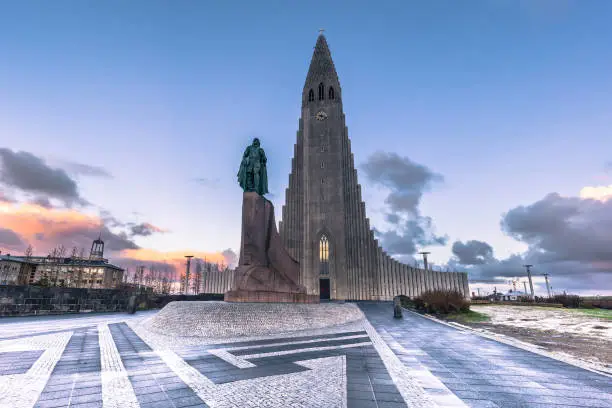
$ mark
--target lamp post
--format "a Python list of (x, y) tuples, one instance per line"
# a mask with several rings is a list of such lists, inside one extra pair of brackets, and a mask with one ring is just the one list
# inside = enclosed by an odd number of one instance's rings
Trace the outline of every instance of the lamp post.
[(528, 265), (523, 265), (526, 269), (529, 283), (531, 295), (531, 298), (534, 299), (534, 291), (532, 282), (532, 278), (530, 268), (534, 265), (530, 265), (530, 264)]
[(549, 280), (548, 278), (549, 274), (547, 273), (542, 274), (544, 275), (547, 289), (548, 297), (549, 299), (551, 296), (551, 289), (549, 284)]
[(423, 256), (424, 268), (426, 270), (428, 270), (427, 255), (431, 253), (432, 252), (418, 252)]

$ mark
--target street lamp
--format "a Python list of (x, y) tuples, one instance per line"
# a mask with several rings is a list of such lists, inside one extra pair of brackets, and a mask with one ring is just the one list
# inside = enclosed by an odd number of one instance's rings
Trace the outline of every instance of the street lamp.
[(530, 286), (531, 298), (534, 299), (534, 291), (532, 282), (532, 278), (530, 268), (534, 265), (530, 265), (523, 265), (526, 269), (528, 277), (529, 284)]
[(423, 256), (424, 268), (426, 270), (428, 270), (427, 258), (428, 257), (426, 256), (432, 252), (418, 252)]

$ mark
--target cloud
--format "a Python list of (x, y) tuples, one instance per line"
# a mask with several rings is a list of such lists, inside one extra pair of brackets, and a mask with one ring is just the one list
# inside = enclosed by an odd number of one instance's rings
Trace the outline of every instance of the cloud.
[(14, 203), (15, 201), (14, 199), (1, 190), (0, 191), (0, 203)]
[(21, 238), (17, 233), (10, 229), (0, 227), (0, 248), (9, 249), (23, 249), (25, 246), (25, 244)]
[[(234, 252), (229, 249), (222, 252), (210, 252), (189, 250), (165, 252), (141, 247), (133, 241), (132, 227), (142, 227), (140, 232), (155, 232), (163, 230), (148, 223), (124, 223), (104, 212), (102, 217), (83, 213), (71, 208), (46, 208), (30, 203), (17, 204), (0, 203), (0, 225), (14, 234), (0, 230), (0, 247), (3, 251), (24, 249), (28, 242), (34, 247), (35, 255), (45, 255), (59, 245), (63, 245), (69, 253), (73, 247), (84, 248), (87, 255), (93, 241), (100, 235), (105, 243), (105, 255), (113, 264), (123, 267), (134, 268), (141, 265), (148, 267), (152, 265), (159, 271), (175, 272), (179, 275), (185, 271), (185, 255), (194, 255), (194, 263), (198, 260), (234, 266), (237, 258)], [(105, 220), (114, 222), (113, 226), (104, 224)], [(21, 241), (15, 240), (16, 235)]]
[(40, 197), (36, 197), (30, 202), (33, 204), (49, 209), (53, 208), (52, 204), (48, 198), (43, 196), (38, 196)]
[(493, 248), (486, 242), (475, 240), (469, 240), (465, 244), (460, 241), (456, 241), (452, 246), (452, 252), (457, 258), (459, 263), (463, 265), (479, 265), (487, 263), (494, 260), (493, 253)]
[[(592, 198), (564, 197), (556, 193), (552, 193), (529, 205), (516, 207), (503, 214), (500, 225), (504, 232), (518, 241), (527, 244), (528, 250), (521, 254), (516, 254), (501, 260), (494, 258), (489, 244), (479, 241), (470, 241), (465, 244), (457, 241), (453, 246), (454, 259), (450, 261), (466, 268), (472, 282), (502, 282), (507, 278), (527, 275), (523, 265), (532, 263), (534, 277), (547, 273), (555, 280), (557, 288), (572, 291), (581, 291), (595, 289), (612, 292), (612, 200), (601, 201)], [(474, 254), (479, 263), (474, 262)], [(541, 290), (545, 290), (543, 285), (540, 285)]]
[(225, 250), (221, 252), (221, 254), (224, 258), (224, 263), (231, 268), (234, 268), (238, 263), (238, 255), (232, 250), (228, 248), (228, 249)]
[(74, 209), (51, 209), (33, 204), (6, 204), (0, 204), (0, 224), (4, 227), (9, 228), (34, 245), (37, 253), (45, 254), (54, 247), (61, 244), (69, 248), (75, 246), (90, 249), (93, 240), (101, 234), (105, 243), (105, 249), (109, 251), (119, 251), (125, 249), (135, 249), (139, 247), (123, 232), (116, 233), (103, 226), (99, 217), (82, 213)]
[(612, 262), (612, 200), (602, 202), (591, 199), (583, 199), (576, 197), (563, 197), (558, 194), (553, 193), (531, 205), (517, 207), (507, 212), (502, 218), (502, 229), (510, 236), (529, 245), (531, 257), (540, 263), (558, 261), (599, 262)]
[(580, 193), (580, 197), (584, 199), (588, 199), (589, 198), (601, 201), (605, 201), (612, 198), (612, 184), (607, 186), (598, 186), (592, 187), (588, 186), (581, 189)]
[(131, 236), (149, 236), (155, 233), (164, 233), (168, 231), (153, 225), (145, 222), (143, 223), (136, 224), (132, 223), (128, 223), (129, 228)]
[(386, 206), (384, 213), (385, 219), (392, 227), (385, 231), (375, 231), (377, 237), (386, 251), (392, 254), (401, 256), (412, 255), (417, 251), (417, 246), (445, 245), (449, 237), (444, 236), (438, 236), (433, 233), (433, 224), (431, 218), (421, 216), (419, 208), (420, 202), (424, 192), (429, 191), (433, 183), (444, 181), (443, 176), (435, 173), (425, 166), (412, 162), (408, 157), (402, 157), (395, 153), (376, 152), (360, 167), (369, 181), (388, 190), (388, 194), (384, 202)]
[(93, 177), (108, 178), (113, 178), (112, 174), (102, 167), (87, 164), (79, 163), (75, 162), (65, 161), (62, 166), (66, 171), (75, 175), (80, 175)]
[(375, 152), (368, 159), (361, 167), (366, 177), (371, 181), (389, 189), (390, 193), (385, 201), (389, 206), (391, 211), (404, 212), (410, 212), (418, 215), (418, 206), (424, 192), (428, 190), (433, 182), (440, 182), (444, 180), (442, 176), (433, 172), (425, 166), (412, 162), (408, 157), (402, 157), (395, 153)]
[(24, 192), (37, 194), (59, 199), (66, 203), (66, 205), (78, 204), (85, 205), (86, 201), (80, 197), (76, 183), (62, 168), (53, 168), (46, 164), (44, 160), (30, 153), (21, 151), (15, 152), (6, 148), (0, 148), (0, 181), (8, 186), (16, 188)]

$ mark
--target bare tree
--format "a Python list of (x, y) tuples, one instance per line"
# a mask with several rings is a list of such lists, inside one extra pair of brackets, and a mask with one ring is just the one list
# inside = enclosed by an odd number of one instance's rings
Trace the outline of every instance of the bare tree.
[(201, 292), (202, 278), (202, 267), (201, 263), (198, 259), (196, 262), (196, 266), (194, 275), (193, 288), (193, 293), (197, 295), (197, 294)]

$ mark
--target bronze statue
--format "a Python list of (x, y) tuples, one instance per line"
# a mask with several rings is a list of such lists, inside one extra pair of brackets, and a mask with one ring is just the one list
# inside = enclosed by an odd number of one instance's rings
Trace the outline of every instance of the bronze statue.
[(256, 192), (262, 196), (268, 193), (268, 185), (266, 164), (267, 160), (264, 150), (260, 146), (260, 142), (258, 138), (254, 138), (252, 145), (248, 146), (244, 152), (239, 171), (237, 175), (239, 184), (243, 188), (244, 192)]

